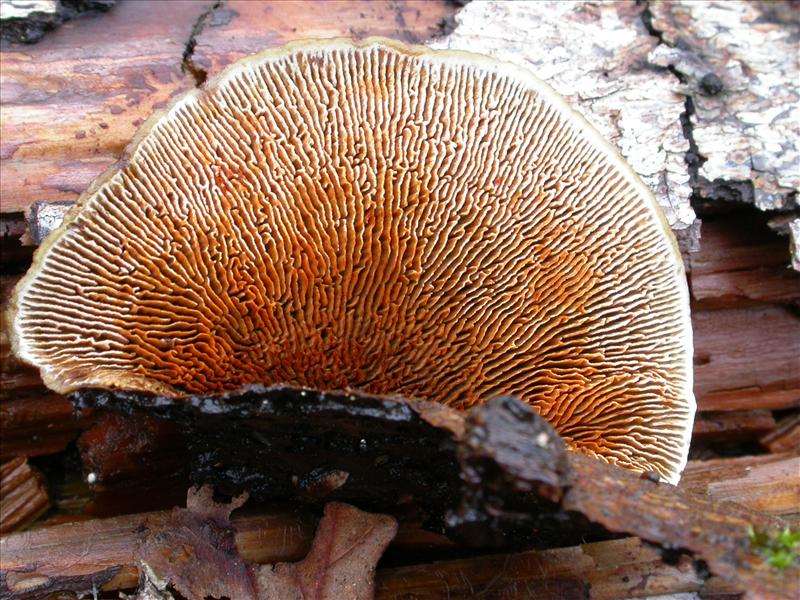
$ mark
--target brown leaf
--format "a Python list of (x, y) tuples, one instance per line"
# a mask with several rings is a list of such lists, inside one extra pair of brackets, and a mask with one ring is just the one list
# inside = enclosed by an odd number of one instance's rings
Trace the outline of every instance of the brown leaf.
[(248, 600), (257, 600), (252, 575), (238, 553), (229, 519), (230, 513), (245, 502), (246, 494), (235, 498), (228, 504), (218, 504), (213, 501), (213, 490), (209, 485), (198, 489), (190, 489), (187, 499), (187, 509), (175, 508), (166, 523), (157, 527), (146, 524), (136, 555), (142, 572), (149, 573), (164, 585), (158, 586), (163, 590), (169, 586), (189, 600), (203, 600), (209, 597)]
[(298, 563), (285, 563), (272, 566), (257, 567), (258, 600), (369, 600), (373, 598), (375, 569), (377, 563), (386, 548), (396, 534), (398, 524), (392, 517), (366, 513), (346, 504), (330, 503), (325, 506), (325, 513), (318, 527), (311, 551), (304, 560)]

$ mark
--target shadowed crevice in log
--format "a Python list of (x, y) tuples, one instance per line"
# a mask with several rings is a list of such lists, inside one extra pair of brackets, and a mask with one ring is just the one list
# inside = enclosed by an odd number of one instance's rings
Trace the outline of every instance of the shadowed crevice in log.
[(193, 56), (197, 43), (197, 39), (203, 31), (209, 18), (214, 12), (223, 7), (224, 0), (216, 0), (211, 6), (198, 17), (192, 28), (189, 38), (186, 43), (182, 57), (181, 69), (182, 73), (188, 73), (194, 78), (196, 87), (203, 85), (207, 79), (208, 74), (206, 69), (195, 63)]

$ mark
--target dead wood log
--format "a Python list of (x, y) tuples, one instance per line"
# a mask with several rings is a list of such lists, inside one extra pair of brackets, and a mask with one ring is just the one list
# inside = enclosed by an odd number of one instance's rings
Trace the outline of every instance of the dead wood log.
[(555, 600), (582, 599), (605, 600), (697, 592), (705, 594), (733, 593), (738, 597), (741, 591), (714, 578), (706, 579), (698, 572), (689, 556), (681, 554), (667, 564), (659, 551), (636, 538), (625, 538), (565, 548), (489, 556), (378, 570), (376, 600), (395, 600), (402, 598), (417, 600), (456, 600), (488, 597), (509, 600)]
[[(77, 438), (81, 430), (91, 422), (91, 412), (78, 416), (70, 402), (63, 396), (53, 393), (44, 386), (37, 370), (20, 364), (11, 354), (5, 330), (1, 330), (0, 338), (0, 461), (19, 456), (33, 457), (56, 453), (64, 449), (68, 443)], [(1, 311), (4, 307), (12, 286), (4, 284)]]
[(50, 505), (44, 479), (36, 469), (30, 466), (24, 457), (18, 457), (0, 465), (0, 534), (5, 534), (28, 525), (48, 509)]
[(695, 311), (692, 316), (695, 344), (695, 393), (700, 411), (721, 411), (759, 409), (780, 409), (800, 407), (800, 320), (789, 308), (775, 306), (699, 311)]
[(323, 0), (299, 3), (246, 1), (225, 3), (188, 0), (141, 0), (119, 3), (113, 10), (95, 18), (78, 20), (51, 33), (34, 45), (5, 47), (0, 54), (0, 67), (4, 73), (3, 118), (0, 127), (0, 212), (23, 212), (37, 201), (75, 200), (94, 178), (115, 162), (138, 128), (152, 112), (166, 107), (172, 98), (201, 82), (207, 69), (213, 71), (236, 57), (296, 38), (383, 35), (422, 41), (435, 33), (442, 18), (452, 14), (457, 7), (442, 0), (418, 2), (339, 3), (334, 10)]
[(777, 425), (771, 411), (755, 409), (747, 411), (713, 412), (697, 413), (693, 428), (692, 443), (725, 442), (735, 441), (739, 442), (758, 438), (767, 434), (775, 429)]
[[(136, 587), (139, 575), (135, 554), (138, 540), (144, 527), (156, 528), (169, 522), (171, 511), (114, 517), (109, 519), (84, 521), (31, 530), (3, 538), (0, 556), (0, 590), (4, 597), (25, 598), (43, 597), (53, 592), (99, 589), (127, 589)], [(279, 562), (300, 560), (308, 550), (313, 534), (314, 521), (309, 514), (284, 509), (276, 512), (267, 511), (233, 518), (236, 544), (242, 557), (249, 562)]]
[(696, 152), (703, 158), (697, 169), (697, 185), (702, 197), (709, 199), (732, 199), (752, 203), (762, 210), (789, 210), (798, 208), (792, 197), (800, 187), (800, 174), (796, 167), (800, 157), (800, 148), (793, 141), (800, 137), (798, 110), (800, 87), (797, 80), (798, 26), (796, 7), (793, 2), (702, 2), (661, 0), (649, 2), (650, 26), (661, 42), (650, 58), (653, 64), (672, 68), (680, 74), (693, 100), (693, 110), (689, 116)]
[[(716, 578), (707, 579), (697, 571), (690, 556), (681, 553), (667, 564), (660, 551), (635, 537), (564, 548), (452, 560), (430, 564), (379, 569), (375, 598), (472, 598), (481, 593), (507, 598), (546, 598), (561, 599), (573, 593), (600, 599), (698, 591), (738, 591)], [(138, 568), (134, 555), (140, 528), (147, 522), (154, 526), (171, 514), (167, 511), (51, 527), (9, 537), (3, 542), (7, 553), (2, 565), (7, 587), (15, 586), (16, 597), (24, 598), (23, 589), (33, 590), (45, 577), (49, 583), (40, 590), (70, 587), (77, 590), (91, 582), (107, 591), (132, 588), (138, 584)], [(311, 516), (288, 512), (262, 513), (233, 517), (236, 545), (245, 562), (262, 564), (300, 560), (310, 548), (315, 522)], [(399, 532), (407, 550), (418, 550), (422, 545), (414, 539), (425, 539), (426, 533), (406, 525)], [(22, 570), (34, 563), (37, 553), (47, 552), (53, 566), (39, 565), (25, 577)]]
[(408, 43), (423, 43), (443, 33), (448, 22), (457, 9), (456, 3), (440, 0), (421, 2), (406, 0), (388, 3), (380, 2), (365, 3), (353, 2), (338, 3), (336, 11), (315, 10), (316, 5), (323, 9), (325, 2), (289, 2), (268, 4), (249, 0), (229, 0), (209, 13), (208, 26), (197, 34), (192, 60), (196, 68), (211, 77), (217, 74), (227, 65), (243, 57), (269, 47), (274, 47), (299, 39), (326, 38), (339, 36), (357, 39), (373, 36), (396, 38)]
[(690, 461), (681, 480), (680, 488), (686, 491), (718, 500), (729, 500), (761, 512), (779, 515), (800, 512), (800, 454), (796, 446), (792, 452), (756, 456), (716, 459), (701, 461)]
[[(366, 396), (274, 388), (221, 398), (194, 398), (180, 404), (121, 392), (84, 392), (77, 395), (86, 403), (129, 410), (149, 402), (149, 411), (180, 418), (174, 411), (186, 411), (192, 428), (194, 476), (198, 482), (212, 482), (220, 490), (233, 495), (243, 488), (258, 495), (301, 496), (311, 503), (315, 497), (341, 501), (361, 502), (378, 510), (397, 509), (397, 501), (416, 502), (426, 509), (433, 524), (441, 513), (449, 535), (468, 544), (564, 544), (621, 533), (635, 535), (666, 548), (680, 548), (705, 561), (714, 574), (761, 597), (783, 597), (788, 578), (798, 575), (798, 568), (774, 572), (748, 538), (750, 529), (773, 532), (783, 528), (783, 522), (733, 503), (719, 502), (658, 483), (574, 452), (566, 453), (558, 436), (528, 406), (509, 398), (493, 400), (462, 415), (435, 405)], [(344, 471), (348, 477), (334, 481), (327, 474)]]
[(39, 456), (53, 454), (62, 450), (72, 441), (77, 438), (81, 430), (91, 422), (92, 417), (90, 411), (77, 416), (72, 405), (62, 396), (50, 393), (45, 393), (33, 397), (0, 401), (0, 461), (18, 456)]
[(703, 220), (702, 243), (698, 251), (689, 255), (689, 279), (694, 308), (728, 308), (771, 303), (800, 305), (800, 273), (787, 268), (788, 239), (778, 237), (763, 223), (764, 219), (752, 211)]
[(139, 126), (154, 110), (164, 107), (174, 95), (193, 86), (192, 76), (182, 72), (182, 56), (194, 24), (211, 3), (184, 1), (121, 2), (113, 10), (99, 17), (75, 21), (69, 29), (63, 27), (47, 35), (37, 45), (7, 47), (0, 54), (0, 63), (4, 76), (3, 115), (0, 146), (0, 193), (3, 212), (25, 211), (36, 200), (74, 200), (92, 180), (116, 160)]
[(785, 452), (800, 449), (800, 414), (789, 414), (779, 421), (776, 429), (764, 436), (761, 440), (761, 444), (768, 450), (773, 453)]

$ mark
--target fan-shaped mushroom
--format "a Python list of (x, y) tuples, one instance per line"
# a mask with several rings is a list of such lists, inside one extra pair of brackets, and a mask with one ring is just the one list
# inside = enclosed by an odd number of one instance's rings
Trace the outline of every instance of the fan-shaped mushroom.
[(20, 357), (40, 368), (45, 383), (61, 393), (88, 386), (124, 388), (179, 397), (194, 393), (216, 393), (255, 383), (281, 382), (323, 389), (352, 388), (417, 397), (464, 409), (497, 394), (512, 394), (534, 405), (574, 448), (636, 470), (654, 470), (674, 482), (685, 462), (694, 407), (691, 389), (691, 340), (686, 283), (675, 242), (652, 196), (615, 151), (549, 87), (517, 67), (465, 53), (435, 51), (374, 39), (359, 43), (340, 41), (297, 43), (237, 62), (204, 89), (191, 92), (144, 126), (122, 161), (92, 184), (60, 228), (39, 249), (32, 268), (16, 290), (11, 309), (13, 346)]

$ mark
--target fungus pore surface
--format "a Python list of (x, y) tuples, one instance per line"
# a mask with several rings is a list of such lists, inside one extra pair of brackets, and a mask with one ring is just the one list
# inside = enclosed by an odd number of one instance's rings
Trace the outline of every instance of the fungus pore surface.
[(463, 409), (499, 394), (511, 394), (533, 405), (574, 448), (636, 470), (654, 470), (674, 482), (685, 462), (694, 407), (691, 389), (691, 338), (687, 295), (680, 255), (652, 196), (615, 152), (548, 87), (516, 67), (464, 53), (436, 52), (375, 39), (356, 44), (342, 41), (297, 44), (240, 61), (204, 88), (185, 95), (165, 113), (147, 123), (118, 165), (93, 184), (59, 230), (45, 242), (11, 302), (12, 340), (17, 354), (40, 369), (47, 385), (62, 393), (85, 387), (114, 387), (178, 396), (224, 392), (252, 384), (286, 383), (323, 389), (356, 389), (432, 400)]

